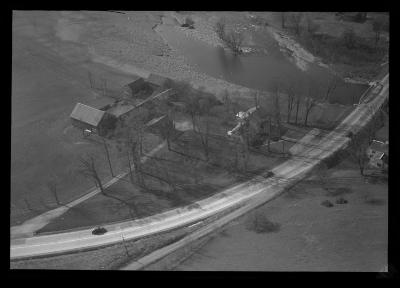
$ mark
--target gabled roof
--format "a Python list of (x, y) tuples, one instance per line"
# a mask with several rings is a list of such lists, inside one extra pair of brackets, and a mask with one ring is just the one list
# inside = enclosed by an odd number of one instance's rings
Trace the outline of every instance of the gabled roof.
[(99, 110), (81, 103), (77, 103), (70, 116), (71, 118), (88, 124), (97, 127), (100, 122), (102, 119), (105, 113), (105, 111)]

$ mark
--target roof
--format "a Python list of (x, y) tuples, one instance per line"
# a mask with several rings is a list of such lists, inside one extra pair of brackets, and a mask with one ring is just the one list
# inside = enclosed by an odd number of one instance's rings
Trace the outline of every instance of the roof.
[(388, 145), (380, 141), (374, 140), (373, 140), (370, 146), (370, 149), (376, 151), (382, 152), (386, 154), (388, 154)]
[(85, 105), (101, 110), (101, 108), (102, 108), (108, 105), (113, 105), (115, 101), (115, 99), (114, 98), (104, 97), (99, 97), (97, 98), (86, 102)]
[(162, 86), (169, 78), (156, 74), (152, 73), (150, 73), (149, 77), (145, 80), (148, 82), (152, 84), (159, 85), (157, 86)]
[(99, 110), (81, 103), (77, 103), (70, 116), (71, 118), (88, 124), (97, 127), (100, 122), (102, 119), (105, 113), (105, 111)]
[(126, 104), (120, 105), (122, 104), (118, 104), (114, 106), (107, 110), (107, 113), (111, 114), (117, 117), (117, 118), (129, 112), (135, 108), (136, 106), (130, 104)]
[(139, 82), (139, 86), (140, 84), (144, 84), (145, 82), (143, 78), (139, 77), (138, 78), (131, 82), (125, 85), (132, 89), (136, 88), (136, 84), (137, 86)]

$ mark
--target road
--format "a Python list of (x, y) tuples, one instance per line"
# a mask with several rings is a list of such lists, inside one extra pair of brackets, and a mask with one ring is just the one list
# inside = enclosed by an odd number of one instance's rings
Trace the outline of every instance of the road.
[[(28, 237), (33, 236), (35, 232), (39, 230), (48, 224), (53, 220), (65, 213), (71, 208), (85, 201), (101, 192), (100, 188), (93, 188), (86, 193), (82, 196), (75, 200), (63, 206), (51, 210), (37, 216), (31, 219), (26, 221), (20, 225), (14, 226), (10, 229), (12, 239), (24, 237)], [(103, 188), (105, 189), (109, 187), (127, 175), (128, 175), (129, 171), (125, 171), (110, 179), (110, 180), (103, 184)], [(166, 141), (164, 141), (147, 154), (148, 155), (142, 157), (141, 162), (144, 163), (148, 160), (148, 156), (152, 156), (165, 146), (166, 146)], [(132, 170), (134, 167), (132, 164)]]
[(318, 134), (314, 130), (312, 137), (306, 135), (310, 140), (306, 143), (300, 140), (301, 149), (295, 149), (299, 152), (289, 160), (273, 169), (274, 176), (267, 179), (259, 177), (233, 187), (204, 200), (197, 202), (200, 208), (192, 209), (185, 207), (172, 210), (143, 219), (105, 226), (108, 231), (105, 235), (91, 235), (91, 229), (12, 240), (10, 250), (12, 259), (55, 254), (87, 248), (103, 246), (123, 241), (122, 237), (126, 240), (135, 239), (194, 223), (220, 212), (239, 203), (243, 203), (257, 197), (257, 205), (264, 203), (276, 196), (286, 188), (294, 184), (305, 176), (323, 159), (331, 155), (348, 144), (350, 140), (347, 136), (348, 132), (356, 133), (370, 120), (374, 112), (384, 103), (388, 96), (389, 79), (387, 74), (381, 81), (383, 87), (378, 94), (372, 94), (368, 97), (369, 102), (358, 105), (343, 121), (335, 130), (327, 134), (322, 133)]

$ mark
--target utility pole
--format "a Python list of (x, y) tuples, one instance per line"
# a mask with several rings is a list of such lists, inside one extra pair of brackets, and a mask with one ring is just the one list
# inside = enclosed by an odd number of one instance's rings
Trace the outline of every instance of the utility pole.
[(94, 83), (93, 79), (92, 74), (89, 70), (88, 73), (88, 75), (90, 86), (93, 90), (94, 87)]
[(130, 257), (128, 249), (127, 249), (125, 240), (123, 234), (121, 233), (122, 238), (124, 247), (125, 249), (126, 254), (128, 258)]
[(103, 78), (102, 80), (103, 84), (103, 96), (106, 97), (107, 95), (106, 96), (107, 86), (107, 80)]

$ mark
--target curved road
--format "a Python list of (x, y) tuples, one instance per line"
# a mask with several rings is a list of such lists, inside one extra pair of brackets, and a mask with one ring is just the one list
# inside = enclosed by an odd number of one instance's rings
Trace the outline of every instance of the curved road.
[(331, 155), (340, 149), (344, 148), (350, 140), (346, 135), (351, 131), (354, 135), (367, 123), (388, 97), (389, 79), (389, 73), (381, 81), (382, 87), (378, 94), (376, 89), (371, 89), (363, 103), (358, 105), (351, 114), (346, 117), (341, 124), (337, 126), (335, 130), (325, 135), (318, 130), (314, 129), (299, 142), (297, 152), (292, 158), (272, 170), (275, 176), (267, 179), (259, 177), (233, 187), (204, 200), (197, 202), (200, 206), (196, 209), (180, 208), (146, 218), (122, 223), (105, 226), (109, 232), (103, 235), (96, 236), (91, 234), (92, 229), (11, 240), (10, 255), (12, 259), (57, 254), (77, 250), (102, 246), (129, 240), (173, 229), (196, 222), (220, 212), (228, 208), (256, 197), (265, 202), (271, 199), (284, 189), (300, 180), (318, 164), (323, 159)]

